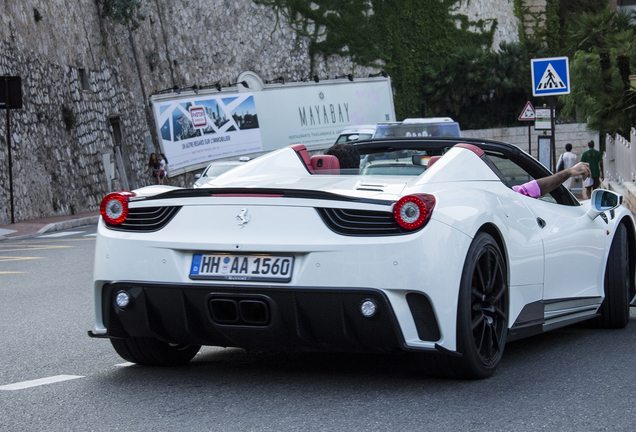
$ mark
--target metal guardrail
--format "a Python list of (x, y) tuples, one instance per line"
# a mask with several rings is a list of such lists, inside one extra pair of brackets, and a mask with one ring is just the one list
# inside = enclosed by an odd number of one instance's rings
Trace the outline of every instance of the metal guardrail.
[(603, 158), (605, 175), (606, 181), (629, 182), (636, 182), (636, 129), (632, 128), (630, 134), (629, 140), (619, 135), (615, 137), (606, 134), (606, 150)]

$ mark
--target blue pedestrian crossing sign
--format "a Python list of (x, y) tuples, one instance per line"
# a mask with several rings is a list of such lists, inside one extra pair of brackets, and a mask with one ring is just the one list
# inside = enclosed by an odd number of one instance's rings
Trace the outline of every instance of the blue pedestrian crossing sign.
[(569, 94), (570, 90), (569, 61), (568, 57), (555, 57), (551, 58), (531, 59), (531, 67), (533, 91), (533, 96), (549, 96)]

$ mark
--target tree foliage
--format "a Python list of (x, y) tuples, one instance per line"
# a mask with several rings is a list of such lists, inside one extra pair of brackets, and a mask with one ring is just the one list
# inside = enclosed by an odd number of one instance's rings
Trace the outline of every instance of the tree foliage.
[(571, 57), (570, 74), (572, 85), (572, 94), (560, 98), (565, 104), (562, 114), (587, 122), (589, 129), (612, 134), (618, 133), (624, 136), (628, 136), (635, 119), (634, 100), (634, 92), (629, 83), (629, 77), (633, 62), (636, 58), (636, 26), (632, 24), (633, 14), (608, 10), (603, 10), (597, 13), (586, 12), (581, 14), (570, 22), (567, 34), (567, 47)]
[(310, 68), (309, 74), (313, 76), (315, 65), (315, 55), (321, 55), (327, 57), (334, 54), (350, 57), (355, 64), (368, 64), (379, 58), (379, 49), (378, 45), (379, 35), (373, 31), (373, 17), (371, 6), (367, 0), (318, 0), (314, 1), (298, 0), (254, 0), (257, 4), (263, 4), (272, 7), (279, 18), (283, 18), (285, 22), (291, 26), (299, 37), (305, 37), (309, 40)]
[(141, 4), (141, 0), (99, 0), (102, 4), (102, 10), (101, 14), (103, 18), (112, 20), (114, 23), (126, 26), (130, 26), (132, 30), (137, 29), (140, 25), (140, 21), (145, 20), (145, 16), (140, 12)]
[(473, 48), (461, 48), (451, 53), (445, 58), (424, 68), (424, 91), (434, 115), (450, 115), (466, 129), (514, 125), (519, 113), (527, 101), (532, 99), (532, 92), (530, 80), (530, 58), (547, 56), (547, 47), (534, 40), (528, 39), (519, 43), (502, 43), (498, 52)]
[(382, 36), (380, 45), (382, 58), (386, 63), (385, 69), (392, 78), (392, 83), (396, 93), (394, 100), (397, 118), (420, 116), (422, 103), (430, 113), (429, 101), (423, 82), (424, 69), (430, 64), (440, 62), (452, 52), (461, 47), (482, 51), (492, 45), (497, 24), (495, 20), (470, 21), (467, 17), (451, 13), (453, 7), (458, 2), (454, 0), (384, 0), (374, 2), (374, 9), (377, 16), (377, 30)]
[[(525, 0), (514, 0), (515, 12), (520, 21), (520, 42), (491, 47), (497, 24), (496, 20), (470, 21), (467, 17), (454, 13), (459, 0), (253, 0), (271, 6), (280, 18), (289, 23), (299, 36), (308, 38), (311, 61), (309, 74), (313, 76), (316, 57), (337, 54), (350, 57), (354, 64), (382, 67), (391, 75), (397, 119), (418, 115), (421, 105), (425, 105), (425, 115), (453, 116), (465, 128), (477, 128), (518, 125), (517, 115), (528, 100), (537, 105), (545, 102), (544, 98), (533, 98), (530, 80), (530, 59), (567, 55), (571, 58), (571, 95), (558, 98), (564, 114), (570, 118), (588, 122), (590, 128), (597, 131), (628, 133), (633, 123), (636, 98), (628, 83), (632, 62), (636, 57), (636, 37), (631, 15), (607, 9), (607, 0), (546, 0), (546, 14), (532, 12)], [(140, 0), (102, 0), (114, 2), (134, 2)]]
[(567, 33), (572, 22), (578, 19), (581, 14), (586, 13), (596, 14), (606, 10), (608, 2), (607, 0), (559, 0), (558, 16), (559, 20), (559, 37), (560, 41), (559, 52), (564, 53), (564, 49), (568, 48), (564, 46), (568, 37)]
[(383, 67), (391, 77), (395, 92), (395, 105), (398, 118), (404, 118), (408, 105), (410, 114), (417, 112), (424, 99), (421, 83), (424, 66), (447, 55), (450, 50), (463, 46), (490, 47), (497, 24), (494, 20), (471, 21), (465, 16), (453, 13), (453, 8), (458, 4), (457, 0), (253, 0), (257, 3), (268, 5), (301, 36), (309, 39), (310, 68), (309, 75), (314, 75), (316, 55), (326, 59), (333, 54), (349, 56), (355, 65)]

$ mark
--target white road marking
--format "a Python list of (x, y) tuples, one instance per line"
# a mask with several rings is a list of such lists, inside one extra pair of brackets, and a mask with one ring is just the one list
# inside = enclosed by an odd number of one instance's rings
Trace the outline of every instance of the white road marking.
[(113, 365), (116, 367), (127, 367), (136, 365), (135, 363), (127, 362), (123, 363)]
[(38, 236), (38, 238), (46, 238), (61, 237), (73, 235), (78, 234), (83, 234), (84, 232), (85, 231), (79, 232), (75, 232), (72, 231), (68, 232), (62, 232), (51, 234)]
[(19, 390), (38, 386), (71, 380), (85, 377), (84, 376), (68, 375), (59, 375), (56, 376), (45, 378), (28, 381), (20, 382), (8, 385), (0, 386), (0, 390)]
[(83, 236), (85, 237), (96, 237), (96, 233), (92, 233), (94, 234), (87, 234)]

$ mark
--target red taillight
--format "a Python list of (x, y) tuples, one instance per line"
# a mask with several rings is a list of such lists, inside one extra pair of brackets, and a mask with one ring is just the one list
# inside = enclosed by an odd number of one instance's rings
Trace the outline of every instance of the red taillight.
[(409, 230), (414, 230), (422, 227), (427, 223), (431, 216), (432, 211), (435, 205), (435, 200), (434, 196), (427, 194), (415, 194), (402, 197), (395, 205), (393, 211), (396, 222), (403, 228)]
[(133, 192), (129, 192), (126, 191), (122, 192), (111, 193), (105, 196), (100, 205), (100, 213), (106, 223), (113, 225), (118, 225), (123, 223), (127, 218), (129, 211), (128, 207), (129, 197), (137, 195)]

